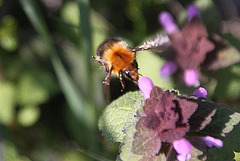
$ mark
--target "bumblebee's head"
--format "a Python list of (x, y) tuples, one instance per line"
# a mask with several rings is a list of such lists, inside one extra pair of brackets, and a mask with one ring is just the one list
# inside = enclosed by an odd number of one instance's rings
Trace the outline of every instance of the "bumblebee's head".
[(124, 71), (125, 75), (133, 81), (136, 82), (138, 82), (139, 77), (138, 70), (138, 65), (136, 61), (136, 59), (132, 64), (132, 66), (131, 66), (125, 70)]

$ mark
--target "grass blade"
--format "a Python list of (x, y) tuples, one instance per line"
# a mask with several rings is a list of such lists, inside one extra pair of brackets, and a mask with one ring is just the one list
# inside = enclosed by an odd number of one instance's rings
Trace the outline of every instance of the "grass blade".
[(94, 124), (93, 117), (95, 121), (93, 110), (92, 112), (88, 106), (88, 102), (86, 102), (76, 86), (61, 62), (54, 46), (48, 30), (45, 23), (40, 11), (39, 12), (34, 0), (20, 0), (20, 2), (25, 12), (36, 31), (38, 32), (44, 41), (49, 51), (50, 58), (55, 72), (60, 85), (62, 89), (66, 99), (71, 109), (76, 116), (76, 118), (88, 127), (90, 126), (94, 126)]

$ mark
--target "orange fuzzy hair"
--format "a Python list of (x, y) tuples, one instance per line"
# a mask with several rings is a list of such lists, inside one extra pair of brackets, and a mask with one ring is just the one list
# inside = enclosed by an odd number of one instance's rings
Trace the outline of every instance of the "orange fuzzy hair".
[(131, 66), (131, 65), (135, 59), (135, 53), (130, 50), (126, 45), (121, 42), (117, 42), (115, 43), (114, 43), (112, 47), (111, 47), (105, 52), (105, 56), (104, 56), (107, 62), (108, 66), (109, 69), (113, 68), (112, 72), (117, 75), (118, 75), (119, 71), (123, 71)]

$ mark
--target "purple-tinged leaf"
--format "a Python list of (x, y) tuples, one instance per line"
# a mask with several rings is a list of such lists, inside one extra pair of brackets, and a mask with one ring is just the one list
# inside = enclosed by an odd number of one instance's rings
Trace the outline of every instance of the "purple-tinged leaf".
[(135, 132), (136, 134), (136, 130), (135, 126), (133, 126), (125, 130), (126, 133), (126, 135), (123, 140), (123, 141), (120, 146), (120, 155), (118, 157), (118, 161), (122, 160), (125, 161), (131, 160), (132, 161), (165, 161), (166, 159), (165, 155), (166, 154), (162, 153), (149, 157), (142, 155), (140, 155), (133, 153), (132, 148), (132, 143), (134, 139), (133, 139)]
[(154, 156), (159, 153), (161, 146), (161, 141), (156, 132), (152, 130), (150, 130), (143, 125), (144, 123), (144, 118), (140, 118), (136, 126), (137, 132), (135, 133), (133, 139), (134, 137), (132, 148), (132, 152), (135, 154), (142, 155), (148, 157)]

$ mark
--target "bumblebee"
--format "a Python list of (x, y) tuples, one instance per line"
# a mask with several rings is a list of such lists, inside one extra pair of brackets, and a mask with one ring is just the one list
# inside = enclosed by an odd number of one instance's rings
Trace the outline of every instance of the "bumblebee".
[(147, 50), (151, 50), (159, 52), (164, 50), (170, 46), (170, 42), (169, 37), (165, 34), (159, 34), (152, 39), (146, 41), (141, 45), (134, 48), (132, 48), (123, 40), (119, 38), (110, 38), (101, 43), (97, 49), (97, 56), (93, 56), (93, 58), (101, 64), (105, 71), (106, 75), (105, 80), (104, 78), (103, 84), (108, 85), (110, 85), (111, 75), (115, 75), (119, 77), (121, 84), (122, 88), (122, 92), (125, 87), (123, 77), (127, 77), (133, 81), (134, 82), (138, 82), (139, 77), (138, 68), (138, 64), (136, 60), (136, 52), (138, 51)]

